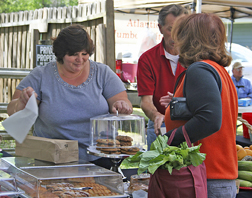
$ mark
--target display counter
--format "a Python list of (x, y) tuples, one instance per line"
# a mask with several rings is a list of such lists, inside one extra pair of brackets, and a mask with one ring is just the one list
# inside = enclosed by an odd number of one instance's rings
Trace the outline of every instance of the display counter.
[(236, 144), (238, 144), (244, 147), (247, 146), (248, 146), (252, 145), (252, 141), (251, 143), (250, 139), (245, 138), (242, 136), (238, 136), (237, 134), (236, 139)]
[(252, 112), (252, 106), (248, 106), (244, 107), (239, 106), (238, 109), (238, 113), (241, 114), (247, 112)]
[[(43, 198), (72, 197), (112, 197), (119, 198), (128, 197), (128, 195), (124, 193), (124, 188), (122, 178), (120, 174), (90, 163), (81, 162), (62, 164), (57, 165), (50, 163), (29, 158), (21, 157), (3, 157), (1, 160), (1, 171), (2, 171), (10, 176), (7, 182), (6, 177), (0, 181), (6, 183), (10, 186), (13, 185), (14, 192), (21, 193), (20, 197), (30, 198), (37, 197)], [(8, 182), (12, 179), (12, 183)]]

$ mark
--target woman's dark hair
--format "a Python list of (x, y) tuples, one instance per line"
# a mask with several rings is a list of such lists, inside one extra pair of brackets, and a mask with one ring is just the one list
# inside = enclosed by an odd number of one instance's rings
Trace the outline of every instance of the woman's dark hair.
[(94, 47), (93, 42), (88, 33), (84, 30), (84, 26), (75, 24), (62, 29), (56, 38), (52, 38), (53, 42), (53, 51), (59, 63), (63, 63), (63, 58), (66, 54), (71, 56), (77, 52), (84, 50), (91, 56), (92, 55), (94, 51)]
[(225, 67), (230, 65), (232, 59), (225, 47), (225, 43), (227, 40), (226, 36), (225, 27), (223, 23), (219, 17), (214, 14), (200, 13), (198, 14), (185, 15), (178, 18), (175, 22), (172, 29), (172, 38), (174, 39), (175, 45), (179, 51), (179, 61), (183, 66), (187, 67), (191, 64), (195, 62), (204, 60), (208, 59), (216, 62), (220, 65)]

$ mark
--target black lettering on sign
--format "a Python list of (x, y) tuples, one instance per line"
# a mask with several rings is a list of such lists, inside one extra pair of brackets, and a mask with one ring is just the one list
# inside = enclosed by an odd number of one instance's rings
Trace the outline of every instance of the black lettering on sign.
[(55, 61), (56, 61), (56, 58), (53, 52), (52, 45), (36, 45), (36, 66), (43, 66), (50, 62)]

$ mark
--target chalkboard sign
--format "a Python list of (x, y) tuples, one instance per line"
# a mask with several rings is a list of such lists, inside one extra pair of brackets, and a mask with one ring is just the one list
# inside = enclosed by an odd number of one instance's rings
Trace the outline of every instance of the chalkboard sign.
[(36, 45), (36, 66), (43, 66), (50, 62), (55, 61), (56, 59), (55, 54), (54, 56), (52, 45)]

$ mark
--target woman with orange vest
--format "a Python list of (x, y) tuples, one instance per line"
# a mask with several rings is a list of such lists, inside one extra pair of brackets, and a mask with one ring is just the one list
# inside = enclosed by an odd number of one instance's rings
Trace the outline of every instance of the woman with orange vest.
[(217, 15), (200, 13), (180, 17), (173, 26), (172, 32), (172, 36), (179, 51), (179, 61), (187, 70), (177, 87), (174, 97), (186, 97), (187, 104), (188, 108), (193, 115), (189, 120), (171, 120), (170, 115), (170, 108), (168, 107), (165, 114), (166, 135), (169, 137), (172, 131), (177, 127), (177, 131), (171, 145), (178, 145), (185, 140), (182, 131), (182, 126), (184, 125), (192, 143), (196, 144), (203, 143), (199, 151), (206, 154), (206, 158), (205, 162), (207, 173), (207, 178), (208, 198), (218, 197), (233, 198), (236, 196), (236, 189), (235, 180), (238, 175), (238, 171), (236, 147), (236, 125), (238, 113), (237, 94), (232, 80), (225, 67), (230, 65), (231, 59), (225, 48), (226, 36), (224, 24)]

